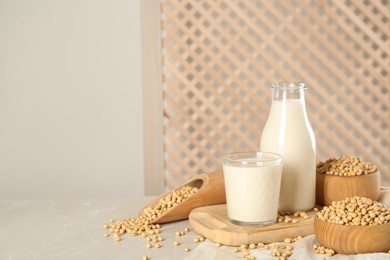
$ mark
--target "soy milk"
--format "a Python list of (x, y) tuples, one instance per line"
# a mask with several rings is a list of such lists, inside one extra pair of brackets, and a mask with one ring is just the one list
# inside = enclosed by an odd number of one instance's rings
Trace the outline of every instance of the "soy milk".
[(280, 92), (275, 96), (275, 92), (273, 99), (269, 116), (261, 137), (260, 145), (260, 149), (264, 151), (274, 152), (283, 155), (283, 164), (279, 211), (290, 212), (301, 210), (311, 210), (315, 204), (316, 147), (314, 134), (307, 117), (305, 106), (305, 101), (303, 96), (303, 89), (299, 88), (289, 91), (300, 91), (301, 93), (290, 94), (282, 93), (287, 89), (275, 89)]
[[(228, 216), (231, 221), (236, 224), (251, 225), (263, 225), (275, 223), (277, 219), (279, 200), (282, 164), (282, 160), (281, 156), (269, 153), (270, 157), (264, 158), (263, 153), (249, 152), (246, 155), (253, 155), (252, 157), (228, 158), (225, 157), (223, 167), (225, 187), (227, 204)], [(256, 158), (256, 154), (260, 154), (261, 158)], [(245, 153), (237, 153), (238, 156)]]

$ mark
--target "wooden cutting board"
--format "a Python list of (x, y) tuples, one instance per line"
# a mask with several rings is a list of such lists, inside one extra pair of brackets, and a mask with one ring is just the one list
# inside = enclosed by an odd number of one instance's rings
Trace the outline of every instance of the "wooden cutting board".
[(298, 237), (299, 235), (304, 236), (314, 234), (314, 225), (315, 211), (307, 212), (308, 218), (297, 218), (298, 222), (296, 223), (281, 223), (260, 227), (244, 227), (233, 224), (228, 220), (226, 204), (222, 205), (208, 206), (194, 209), (190, 214), (189, 219), (189, 223), (196, 232), (205, 237), (211, 240), (222, 244), (234, 246), (253, 243), (268, 243), (282, 241), (286, 238)]

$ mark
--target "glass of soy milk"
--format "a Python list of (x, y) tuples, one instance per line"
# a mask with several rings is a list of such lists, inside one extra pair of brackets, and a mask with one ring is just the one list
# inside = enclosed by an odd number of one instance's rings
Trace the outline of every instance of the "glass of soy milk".
[(239, 225), (258, 226), (276, 223), (279, 204), (279, 197), (281, 181), (282, 165), (282, 156), (276, 153), (260, 152), (240, 152), (226, 155), (223, 159), (223, 171), (226, 195), (228, 216), (231, 222)]

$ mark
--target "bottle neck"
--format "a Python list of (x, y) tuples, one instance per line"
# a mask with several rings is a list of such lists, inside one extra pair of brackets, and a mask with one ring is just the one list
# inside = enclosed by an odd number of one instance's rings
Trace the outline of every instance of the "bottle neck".
[(272, 101), (279, 101), (294, 100), (298, 100), (304, 103), (305, 101), (305, 92), (306, 88), (304, 83), (274, 83), (272, 86)]

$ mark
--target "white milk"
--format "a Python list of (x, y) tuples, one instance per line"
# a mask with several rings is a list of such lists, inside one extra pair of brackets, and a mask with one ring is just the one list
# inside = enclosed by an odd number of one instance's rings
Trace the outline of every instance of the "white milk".
[(290, 211), (307, 210), (312, 209), (315, 204), (315, 179), (316, 171), (315, 138), (311, 127), (307, 117), (304, 100), (294, 99), (289, 99), (282, 101), (273, 99), (269, 117), (262, 133), (260, 145), (260, 150), (264, 151), (277, 153), (283, 155), (283, 164), (280, 203), (279, 211), (285, 212)]
[(275, 223), (277, 216), (281, 177), (281, 164), (268, 165), (263, 167), (245, 167), (233, 166), (224, 164), (223, 167), (227, 204), (228, 215), (231, 220), (240, 222), (253, 223), (266, 224)]

